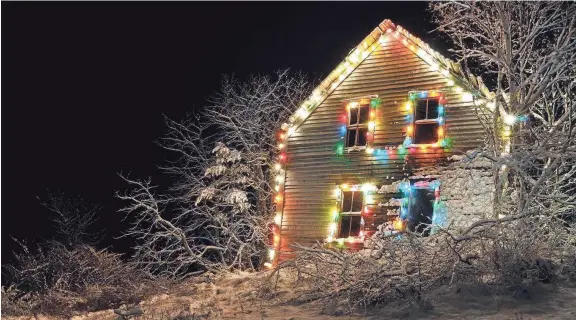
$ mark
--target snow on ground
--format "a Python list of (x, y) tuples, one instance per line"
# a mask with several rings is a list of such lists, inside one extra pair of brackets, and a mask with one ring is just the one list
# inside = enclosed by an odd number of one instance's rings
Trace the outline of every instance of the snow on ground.
[[(405, 302), (395, 302), (383, 307), (369, 309), (354, 315), (330, 315), (322, 312), (322, 306), (314, 302), (296, 305), (286, 302), (298, 295), (299, 289), (285, 279), (280, 279), (276, 291), (271, 292), (262, 299), (257, 296), (264, 278), (263, 274), (241, 273), (227, 276), (211, 282), (197, 283), (184, 283), (164, 294), (155, 296), (141, 303), (140, 306), (145, 312), (144, 316), (131, 318), (137, 320), (156, 319), (160, 320), (225, 319), (250, 319), (289, 320), (315, 319), (319, 320), (340, 319), (451, 319), (513, 320), (566, 319), (576, 319), (576, 283), (546, 284), (539, 284), (526, 291), (517, 291), (514, 298), (514, 292), (506, 292), (496, 295), (477, 287), (464, 286), (442, 287), (427, 295), (433, 306), (433, 310), (423, 311)], [(111, 320), (116, 318), (112, 309), (71, 318), (75, 320)], [(2, 319), (17, 320), (34, 319), (51, 320), (56, 318), (38, 316), (36, 317), (2, 317)]]

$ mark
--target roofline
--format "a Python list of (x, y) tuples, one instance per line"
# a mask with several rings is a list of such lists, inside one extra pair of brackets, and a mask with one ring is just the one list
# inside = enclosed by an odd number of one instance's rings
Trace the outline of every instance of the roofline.
[(460, 64), (444, 57), (419, 38), (412, 35), (400, 25), (396, 26), (390, 19), (385, 19), (347, 55), (343, 61), (314, 89), (310, 97), (303, 102), (301, 106), (289, 119), (289, 123), (283, 123), (281, 127), (287, 133), (287, 137), (293, 134), (296, 129), (301, 126), (313, 111), (376, 49), (379, 44), (378, 42), (389, 34), (391, 34), (389, 38), (395, 39), (427, 63), (434, 70), (439, 72), (445, 77), (453, 79), (460, 86), (465, 88), (466, 92), (470, 92), (481, 97), (489, 100), (493, 100), (494, 94), (487, 89), (480, 77), (472, 77), (464, 79)]

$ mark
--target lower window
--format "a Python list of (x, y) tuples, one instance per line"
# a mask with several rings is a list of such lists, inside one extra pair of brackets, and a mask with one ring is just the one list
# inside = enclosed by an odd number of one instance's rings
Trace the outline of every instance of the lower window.
[(434, 190), (424, 189), (416, 189), (418, 188), (412, 190), (411, 194), (410, 209), (410, 217), (407, 226), (410, 231), (420, 233), (425, 236), (429, 235), (430, 231), (429, 226), (432, 222), (433, 211), (435, 198), (435, 194)]
[(361, 213), (363, 205), (363, 192), (359, 190), (357, 191), (342, 191), (341, 209), (340, 207), (341, 216), (338, 233), (338, 238), (358, 237), (360, 233), (362, 225), (362, 220)]

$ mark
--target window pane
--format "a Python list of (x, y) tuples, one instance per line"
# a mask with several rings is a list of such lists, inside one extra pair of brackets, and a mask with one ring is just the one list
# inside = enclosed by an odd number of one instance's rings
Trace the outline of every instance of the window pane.
[(356, 129), (348, 129), (347, 139), (346, 143), (346, 147), (351, 147), (355, 145), (356, 135), (357, 132)]
[(361, 216), (357, 215), (355, 216), (351, 216), (350, 236), (355, 236), (353, 237), (359, 236), (359, 235), (361, 228)]
[(342, 216), (340, 224), (340, 229), (338, 235), (339, 238), (345, 238), (349, 237), (350, 233), (350, 227), (351, 221), (353, 216)]
[[(435, 198), (433, 190), (423, 189), (413, 189), (411, 195), (412, 197), (410, 207), (410, 214), (408, 226), (409, 230), (414, 232), (423, 233), (430, 223), (431, 224), (433, 212), (433, 202)], [(429, 235), (429, 230), (426, 230), (425, 235)]]
[(367, 124), (369, 120), (370, 111), (370, 107), (368, 106), (362, 106), (360, 107), (359, 124)]
[(352, 125), (356, 125), (358, 122), (358, 108), (350, 108), (350, 120), (349, 124)]
[(361, 128), (359, 129), (358, 130), (358, 139), (357, 146), (365, 146), (367, 143), (367, 135), (368, 131), (367, 128)]
[(436, 119), (438, 116), (438, 108), (439, 100), (436, 98), (432, 99), (429, 99), (428, 102), (428, 114), (427, 119)]
[(343, 195), (341, 212), (351, 212), (352, 205), (352, 201), (353, 195), (354, 192), (350, 191), (342, 191)]
[(438, 123), (427, 123), (425, 124), (415, 124), (414, 135), (414, 144), (429, 144), (436, 143), (438, 139)]
[(419, 99), (416, 101), (415, 112), (415, 120), (421, 120), (426, 119), (426, 104), (427, 100), (425, 99)]
[(338, 237), (341, 238), (346, 238), (351, 236), (353, 237), (358, 236), (361, 228), (361, 216), (357, 215), (351, 215), (347, 216), (342, 216), (340, 226)]
[(359, 212), (362, 210), (363, 204), (363, 192), (359, 191), (355, 192), (354, 192), (351, 210), (353, 212)]

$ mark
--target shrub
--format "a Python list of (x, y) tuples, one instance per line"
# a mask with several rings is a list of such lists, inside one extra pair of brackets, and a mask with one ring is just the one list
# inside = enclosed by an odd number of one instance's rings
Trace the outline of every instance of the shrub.
[(22, 252), (15, 254), (15, 264), (4, 266), (4, 272), (9, 281), (10, 285), (2, 290), (2, 309), (5, 314), (15, 315), (35, 313), (40, 313), (58, 315), (69, 315), (74, 311), (91, 311), (109, 308), (125, 303), (134, 303), (139, 301), (155, 286), (151, 286), (148, 279), (144, 277), (143, 273), (130, 264), (122, 261), (120, 255), (111, 253), (104, 250), (97, 250), (89, 246), (81, 246), (70, 249), (61, 243), (52, 241), (39, 246), (34, 253), (28, 246), (22, 244)]

